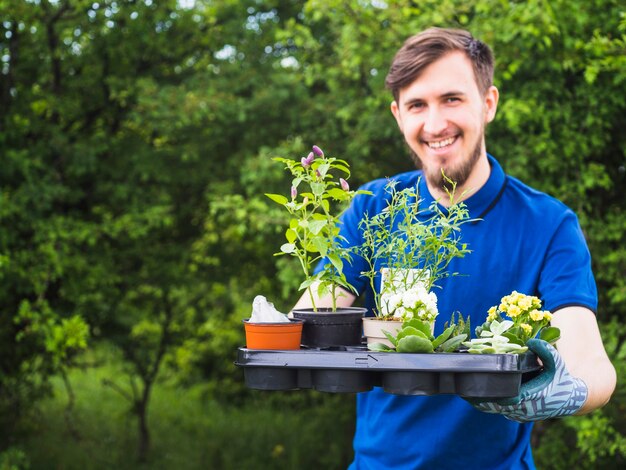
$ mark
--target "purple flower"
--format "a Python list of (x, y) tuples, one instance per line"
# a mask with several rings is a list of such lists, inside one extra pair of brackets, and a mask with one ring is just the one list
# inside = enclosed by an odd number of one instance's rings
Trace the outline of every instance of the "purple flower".
[(345, 179), (341, 178), (340, 179), (340, 184), (341, 186), (344, 191), (349, 191), (350, 188), (348, 183)]
[(298, 193), (296, 188), (297, 187), (293, 186), (291, 188), (291, 198), (294, 199), (296, 198)]
[(314, 145), (312, 147), (313, 153), (315, 153), (315, 155), (322, 157), (324, 156), (324, 153), (318, 146)]
[(313, 152), (310, 152), (307, 157), (302, 157), (301, 162), (302, 166), (305, 168), (307, 168), (311, 165), (315, 158), (315, 156)]

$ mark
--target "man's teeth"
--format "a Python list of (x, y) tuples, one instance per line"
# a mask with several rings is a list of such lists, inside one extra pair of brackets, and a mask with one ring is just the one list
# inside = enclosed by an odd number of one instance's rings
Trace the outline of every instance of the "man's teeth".
[(430, 148), (435, 149), (439, 149), (449, 145), (453, 143), (455, 139), (455, 137), (450, 137), (450, 138), (443, 140), (435, 142), (428, 142), (427, 144)]

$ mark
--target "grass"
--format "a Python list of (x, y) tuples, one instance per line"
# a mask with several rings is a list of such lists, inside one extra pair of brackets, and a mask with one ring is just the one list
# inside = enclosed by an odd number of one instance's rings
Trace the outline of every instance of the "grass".
[(67, 395), (60, 379), (54, 379), (54, 396), (39, 404), (35, 417), (28, 424), (28, 433), (18, 446), (27, 456), (31, 469), (114, 469), (118, 470), (135, 469), (267, 469), (346, 468), (352, 457), (351, 441), (354, 421), (353, 396), (321, 394), (313, 392), (255, 392), (247, 403), (240, 407), (203, 399), (204, 387), (180, 388), (160, 384), (155, 388), (148, 417), (152, 438), (152, 446), (148, 462), (139, 463), (136, 458), (137, 434), (135, 417), (130, 413), (128, 401), (109, 387), (103, 385), (101, 380), (116, 377), (119, 383), (124, 382), (120, 364), (111, 363), (94, 368), (71, 371), (70, 378), (77, 399), (71, 416), (72, 434), (65, 418)]

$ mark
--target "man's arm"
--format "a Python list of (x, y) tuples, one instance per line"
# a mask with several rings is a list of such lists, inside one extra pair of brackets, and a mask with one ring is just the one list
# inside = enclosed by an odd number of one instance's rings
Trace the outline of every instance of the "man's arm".
[[(350, 307), (354, 302), (357, 296), (345, 290), (340, 288), (341, 293), (337, 299), (337, 307)], [(316, 307), (332, 307), (332, 300), (330, 294), (320, 298), (316, 295), (318, 283), (314, 283), (311, 287), (315, 300)], [(292, 310), (302, 308), (312, 308), (311, 300), (309, 292), (305, 291)]]
[(576, 306), (562, 308), (553, 313), (551, 324), (561, 330), (561, 337), (556, 344), (557, 349), (571, 375), (580, 379), (588, 386), (588, 396), (586, 402), (576, 414), (585, 414), (603, 406), (608, 402), (616, 386), (616, 372), (607, 355), (600, 334), (595, 314), (587, 308)]

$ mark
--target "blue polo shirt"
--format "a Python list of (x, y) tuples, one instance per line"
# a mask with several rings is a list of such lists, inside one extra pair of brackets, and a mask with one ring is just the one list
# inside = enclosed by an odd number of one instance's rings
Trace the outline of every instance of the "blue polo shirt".
[[(490, 178), (482, 188), (465, 201), (472, 219), (480, 219), (462, 226), (462, 240), (472, 252), (463, 258), (452, 260), (449, 270), (463, 274), (438, 281), (441, 289), (436, 289), (439, 313), (434, 334), (439, 334), (454, 311), (471, 317), (472, 329), (485, 321), (488, 308), (499, 303), (500, 299), (514, 290), (541, 298), (545, 309), (555, 311), (565, 306), (578, 305), (597, 311), (597, 295), (588, 248), (575, 214), (561, 202), (506, 175), (496, 160), (488, 155), (491, 168)], [(385, 393), (381, 388), (357, 395), (357, 422), (354, 443), (355, 458), (350, 468), (378, 470), (393, 469), (535, 469), (529, 444), (532, 424), (518, 424), (501, 416), (479, 412), (457, 395), (402, 396)], [(379, 179), (364, 185), (374, 196), (357, 196), (342, 217), (341, 231), (350, 246), (362, 243), (358, 225), (364, 213), (374, 215), (386, 207), (388, 196), (384, 189), (388, 179)], [(345, 269), (347, 279), (365, 298), (366, 305), (371, 311), (374, 301), (367, 280), (359, 274), (368, 268), (356, 257)], [(434, 201), (419, 170), (395, 176), (397, 190), (418, 185), (422, 208), (426, 208)]]

